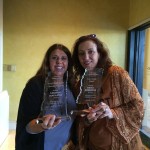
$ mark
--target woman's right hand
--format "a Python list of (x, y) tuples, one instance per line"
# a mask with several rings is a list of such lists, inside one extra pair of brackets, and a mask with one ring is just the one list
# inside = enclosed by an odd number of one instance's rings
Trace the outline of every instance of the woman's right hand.
[(51, 129), (55, 127), (61, 122), (61, 118), (60, 117), (56, 117), (56, 116), (52, 114), (49, 114), (42, 117), (43, 124), (42, 122), (41, 124), (42, 128), (46, 130), (49, 129)]
[(56, 117), (56, 116), (52, 114), (47, 114), (49, 115), (46, 115), (41, 118), (34, 119), (29, 122), (26, 127), (26, 131), (31, 134), (35, 134), (40, 133), (44, 131), (49, 129), (53, 129), (55, 127), (61, 122), (61, 118), (60, 117)]

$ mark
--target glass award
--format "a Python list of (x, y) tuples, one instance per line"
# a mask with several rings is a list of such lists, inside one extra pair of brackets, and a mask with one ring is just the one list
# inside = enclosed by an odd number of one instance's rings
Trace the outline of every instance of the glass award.
[(67, 106), (67, 79), (65, 84), (63, 78), (64, 77), (56, 76), (50, 76), (50, 75), (46, 78), (44, 88), (44, 99), (41, 106), (41, 112), (42, 116), (49, 114), (53, 114), (56, 115), (57, 118), (61, 118), (63, 120), (70, 120), (70, 116), (68, 115)]
[(71, 114), (81, 114), (88, 113), (85, 110), (94, 105), (98, 104), (100, 101), (100, 97), (101, 83), (103, 82), (101, 82), (103, 74), (103, 69), (101, 68), (97, 68), (93, 70), (85, 70), (85, 72), (82, 77), (80, 83), (80, 92), (78, 96), (77, 97), (76, 101), (78, 108), (78, 110), (71, 111)]

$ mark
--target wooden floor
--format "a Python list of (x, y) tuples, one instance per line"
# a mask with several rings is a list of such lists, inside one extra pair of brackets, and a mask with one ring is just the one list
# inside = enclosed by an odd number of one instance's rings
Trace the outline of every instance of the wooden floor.
[(15, 130), (11, 130), (10, 132), (9, 130), (9, 134), (6, 139), (2, 145), (0, 145), (0, 150), (15, 150)]
[[(15, 130), (11, 130), (10, 132), (9, 130), (9, 135), (8, 136), (4, 142), (0, 147), (0, 150), (15, 150)], [(145, 150), (150, 150), (150, 149), (149, 149), (145, 147), (147, 149)]]

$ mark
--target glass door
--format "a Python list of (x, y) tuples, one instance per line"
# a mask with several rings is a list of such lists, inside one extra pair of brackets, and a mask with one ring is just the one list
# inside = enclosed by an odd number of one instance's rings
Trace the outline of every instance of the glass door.
[(147, 30), (146, 28), (145, 41), (145, 51), (144, 64), (144, 68), (143, 83), (143, 93), (142, 95), (144, 103), (144, 118), (142, 122), (142, 130), (149, 138), (150, 136), (150, 28), (148, 28)]

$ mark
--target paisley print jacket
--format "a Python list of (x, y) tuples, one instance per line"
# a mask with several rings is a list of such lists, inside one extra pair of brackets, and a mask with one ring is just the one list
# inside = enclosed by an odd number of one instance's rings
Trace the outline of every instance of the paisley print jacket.
[[(106, 118), (104, 124), (100, 123), (100, 121), (97, 121), (93, 123), (89, 126), (87, 127), (84, 122), (84, 118), (79, 118), (78, 123), (78, 129), (79, 149), (82, 150), (88, 150), (86, 149), (95, 150), (100, 150), (102, 149), (100, 144), (100, 139), (104, 139), (102, 138), (105, 137), (105, 130), (107, 130), (106, 133), (106, 137), (108, 136), (112, 136), (105, 139), (103, 143), (108, 143), (108, 147), (104, 148), (104, 149), (109, 150), (142, 150), (144, 149), (139, 135), (139, 129), (140, 129), (144, 111), (143, 106), (143, 101), (135, 85), (131, 79), (126, 71), (120, 67), (116, 66), (111, 66), (113, 67), (110, 67), (106, 76), (103, 80), (101, 98), (105, 104), (106, 102), (109, 107), (110, 107), (114, 117), (115, 118), (111, 119)], [(97, 143), (96, 144), (92, 141), (97, 141)], [(110, 139), (110, 143), (106, 140)], [(100, 130), (104, 132), (102, 132), (98, 131)], [(87, 144), (87, 143), (91, 143), (92, 144)], [(78, 88), (76, 89), (79, 89), (79, 85)], [(110, 134), (107, 133), (109, 132)]]

